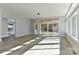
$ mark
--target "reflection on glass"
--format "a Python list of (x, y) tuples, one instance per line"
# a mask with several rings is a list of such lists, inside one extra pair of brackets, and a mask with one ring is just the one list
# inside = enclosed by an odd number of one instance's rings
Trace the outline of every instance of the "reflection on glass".
[(77, 20), (75, 15), (72, 19), (72, 34), (75, 38), (76, 36), (76, 22)]
[(8, 34), (15, 34), (15, 23), (10, 23), (12, 24), (8, 24)]
[(9, 33), (13, 32), (13, 24), (8, 24), (8, 31)]
[(47, 24), (41, 24), (41, 31), (47, 31)]
[(35, 28), (37, 31), (37, 25), (36, 23)]
[(53, 32), (53, 24), (49, 24), (49, 32)]
[(68, 33), (71, 34), (71, 20), (69, 20), (68, 23)]
[(58, 32), (59, 30), (59, 24), (58, 23), (54, 23), (53, 30), (54, 28), (54, 32)]

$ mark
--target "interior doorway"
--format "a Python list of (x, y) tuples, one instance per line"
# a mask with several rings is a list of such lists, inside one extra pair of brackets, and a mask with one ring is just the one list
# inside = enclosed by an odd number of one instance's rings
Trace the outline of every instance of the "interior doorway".
[(15, 20), (11, 19), (13, 20), (9, 19), (8, 20), (6, 26), (7, 24), (7, 36), (2, 38), (2, 42), (5, 44), (11, 44), (15, 39), (16, 29), (16, 25)]

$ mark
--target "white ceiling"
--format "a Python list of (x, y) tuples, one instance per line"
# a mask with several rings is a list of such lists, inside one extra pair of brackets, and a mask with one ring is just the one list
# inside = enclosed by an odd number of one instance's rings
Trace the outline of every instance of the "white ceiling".
[[(2, 7), (3, 14), (7, 13), (8, 14), (11, 16), (17, 17), (28, 18), (32, 19), (35, 18), (40, 18), (47, 17), (60, 16), (65, 16), (66, 12), (67, 12), (70, 5), (70, 3), (19, 3), (21, 4), (17, 3), (16, 4), (8, 3), (10, 4), (6, 3), (8, 4), (0, 4), (1, 9)], [(41, 15), (37, 15), (37, 12), (41, 13), (39, 14)]]

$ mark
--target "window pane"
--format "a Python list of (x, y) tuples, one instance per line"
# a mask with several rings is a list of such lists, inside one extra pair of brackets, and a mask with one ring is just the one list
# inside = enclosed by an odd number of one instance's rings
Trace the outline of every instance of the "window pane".
[(47, 24), (41, 24), (41, 30), (42, 32), (47, 31)]
[(72, 20), (72, 34), (75, 38), (76, 36), (76, 17), (73, 17)]
[(8, 32), (12, 32), (13, 30), (13, 24), (8, 24)]
[(68, 32), (71, 36), (71, 20), (69, 20), (68, 23)]
[(58, 23), (54, 23), (53, 29), (54, 27), (54, 32), (59, 32), (59, 24)]
[(35, 28), (37, 31), (37, 25), (36, 23)]
[(49, 24), (49, 30), (48, 28), (49, 32), (53, 32), (53, 24)]

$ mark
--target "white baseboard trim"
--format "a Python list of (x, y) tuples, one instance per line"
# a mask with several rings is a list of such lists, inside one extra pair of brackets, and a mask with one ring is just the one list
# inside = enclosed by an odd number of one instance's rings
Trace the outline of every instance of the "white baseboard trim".
[(75, 40), (77, 41), (79, 40), (75, 37), (69, 34), (66, 34)]
[(19, 37), (31, 34), (29, 33), (30, 34), (25, 34), (15, 35), (15, 37)]
[(2, 36), (2, 38), (5, 37), (9, 37), (9, 35), (4, 35), (6, 36)]
[[(15, 37), (20, 37), (25, 35), (34, 34), (32, 33), (27, 33), (29, 34), (25, 34), (15, 35)], [(9, 37), (9, 35), (4, 35), (6, 36), (1, 36), (4, 37)]]

